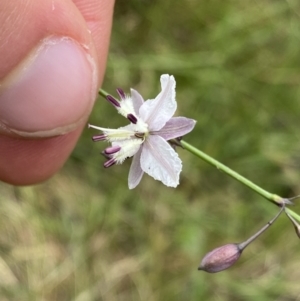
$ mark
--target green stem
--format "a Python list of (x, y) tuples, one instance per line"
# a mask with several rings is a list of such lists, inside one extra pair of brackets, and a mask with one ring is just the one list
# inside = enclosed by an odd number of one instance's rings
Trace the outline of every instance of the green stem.
[[(182, 139), (179, 143), (183, 148), (215, 167), (219, 170), (225, 173), (238, 181), (251, 189), (271, 202), (277, 205), (282, 206), (285, 201), (289, 202), (289, 199), (285, 199), (275, 194), (273, 194), (263, 189), (246, 178), (242, 176), (228, 167), (206, 154), (183, 140)], [(290, 209), (286, 208), (289, 214), (300, 222), (300, 216), (296, 213)]]
[(98, 94), (105, 98), (108, 97), (106, 96), (110, 94), (108, 93), (102, 89), (99, 89)]
[(180, 143), (183, 148), (215, 167), (219, 170), (225, 173), (240, 182), (247, 186), (254, 191), (268, 200), (276, 204), (281, 205), (282, 203), (282, 197), (279, 196), (275, 194), (273, 194), (263, 189), (249, 180), (239, 174), (223, 164), (206, 154), (188, 143), (182, 140), (181, 139)]
[(286, 208), (285, 210), (294, 218), (300, 222), (300, 216), (295, 212), (290, 209)]

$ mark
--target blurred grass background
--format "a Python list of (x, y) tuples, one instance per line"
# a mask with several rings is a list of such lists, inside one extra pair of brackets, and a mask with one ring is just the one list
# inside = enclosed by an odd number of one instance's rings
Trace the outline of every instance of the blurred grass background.
[[(186, 300), (279, 301), (300, 300), (300, 244), (289, 221), (283, 216), (269, 230), (247, 249), (237, 264), (227, 271), (212, 275), (196, 271), (200, 260), (209, 250), (226, 243), (243, 241), (275, 215), (277, 209), (245, 187), (183, 150), (178, 150), (184, 166), (180, 185), (175, 191), (146, 176), (135, 190), (128, 191), (127, 178), (130, 162), (105, 170), (101, 167), (105, 159), (99, 154), (106, 144), (91, 142), (92, 130), (85, 130), (74, 152), (62, 171), (45, 183), (31, 187), (14, 187), (1, 183), (0, 232), (0, 300), (72, 300), (77, 301)], [(200, 1), (117, 0), (108, 65), (103, 88), (112, 94), (118, 86), (127, 91), (132, 87), (139, 91), (146, 99), (155, 97), (159, 91), (159, 76), (164, 73), (174, 74), (177, 82), (178, 114), (198, 120), (196, 127), (185, 139), (268, 190), (287, 198), (300, 193), (300, 137), (299, 133), (300, 113), (300, 3), (296, 0), (225, 0)], [(128, 123), (104, 100), (99, 98), (89, 123), (112, 128)]]

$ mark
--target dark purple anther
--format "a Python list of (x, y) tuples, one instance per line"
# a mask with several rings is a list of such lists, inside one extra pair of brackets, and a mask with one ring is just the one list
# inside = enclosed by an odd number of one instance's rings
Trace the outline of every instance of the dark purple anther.
[(107, 154), (103, 151), (100, 153), (108, 160), (112, 158), (112, 156)]
[(121, 99), (125, 99), (126, 97), (126, 96), (123, 90), (119, 88), (117, 89), (116, 90), (119, 95)]
[(130, 114), (127, 115), (127, 118), (131, 123), (136, 124), (137, 123), (137, 119), (134, 115), (130, 113)]
[(120, 107), (120, 105), (119, 101), (114, 98), (113, 96), (109, 95), (107, 95), (106, 98), (110, 103), (116, 107)]
[(116, 153), (121, 149), (121, 147), (116, 145), (116, 146), (107, 147), (104, 151), (105, 154), (108, 155)]
[(113, 158), (110, 159), (104, 163), (104, 167), (107, 168), (115, 164), (116, 162), (117, 161)]
[(106, 135), (102, 134), (100, 135), (96, 135), (92, 137), (92, 139), (94, 142), (101, 141), (107, 140), (106, 139)]

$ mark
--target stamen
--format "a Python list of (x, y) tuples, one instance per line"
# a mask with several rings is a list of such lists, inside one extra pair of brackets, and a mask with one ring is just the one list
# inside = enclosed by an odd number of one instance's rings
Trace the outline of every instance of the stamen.
[(106, 98), (110, 103), (116, 107), (120, 107), (120, 105), (119, 101), (114, 98), (113, 96), (109, 95), (107, 95)]
[(104, 152), (103, 150), (101, 153), (107, 160), (108, 160), (112, 158), (112, 155), (109, 155)]
[(107, 139), (107, 136), (104, 134), (100, 134), (102, 135), (96, 135), (92, 137), (93, 142), (103, 141)]
[(130, 114), (127, 115), (127, 118), (131, 123), (136, 124), (137, 123), (137, 119), (134, 115), (130, 113)]
[(145, 135), (145, 133), (141, 132), (136, 132), (135, 135), (135, 137), (142, 139), (144, 139)]
[(104, 151), (104, 152), (106, 155), (110, 155), (118, 152), (119, 150), (120, 152), (121, 147), (117, 145), (109, 147), (107, 147)]
[(110, 159), (104, 163), (104, 167), (106, 168), (110, 167), (116, 163), (116, 160), (113, 158)]
[(123, 90), (119, 88), (117, 89), (116, 90), (119, 95), (121, 99), (125, 99), (126, 97), (126, 96)]

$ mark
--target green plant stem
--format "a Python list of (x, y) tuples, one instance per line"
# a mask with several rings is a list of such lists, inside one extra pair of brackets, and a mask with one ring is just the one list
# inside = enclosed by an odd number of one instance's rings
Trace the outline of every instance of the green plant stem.
[[(260, 187), (233, 170), (215, 159), (206, 154), (195, 147), (188, 143), (183, 140), (181, 140), (178, 144), (191, 153), (201, 159), (215, 167), (219, 170), (225, 173), (241, 183), (245, 185), (266, 199), (280, 207), (287, 201), (287, 205), (289, 200), (281, 197), (278, 195), (269, 192), (265, 190)], [(286, 210), (291, 216), (300, 221), (300, 217), (297, 213), (290, 209), (286, 208)]]
[[(253, 182), (242, 176), (225, 165), (201, 151), (182, 139), (179, 143), (183, 148), (193, 154), (215, 167), (219, 170), (225, 173), (233, 178), (251, 189), (269, 201), (279, 206), (282, 206), (283, 202), (288, 201), (288, 199), (285, 199), (275, 194), (273, 194), (263, 189), (259, 186), (253, 183)], [(296, 213), (290, 209), (286, 208), (286, 209), (291, 216), (300, 221), (300, 216)]]
[(300, 221), (300, 216), (295, 212), (288, 208), (284, 209), (294, 218), (298, 220), (299, 223)]
[(99, 89), (98, 94), (105, 98), (108, 96), (106, 95), (109, 95), (107, 92), (102, 89)]
[(223, 164), (208, 155), (196, 148), (190, 144), (182, 140), (180, 143), (182, 147), (198, 157), (217, 168), (219, 170), (225, 173), (248, 187), (262, 196), (268, 200), (279, 205), (283, 204), (282, 203), (282, 197), (279, 196), (275, 194), (273, 194), (263, 189), (249, 180), (239, 174)]

